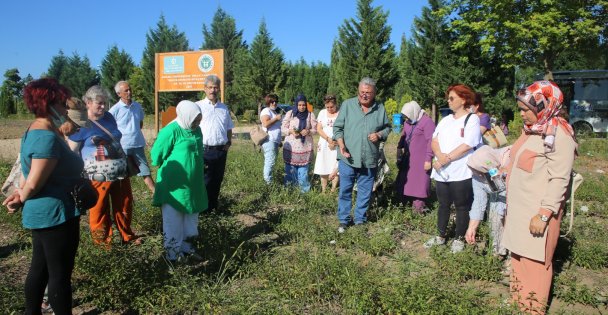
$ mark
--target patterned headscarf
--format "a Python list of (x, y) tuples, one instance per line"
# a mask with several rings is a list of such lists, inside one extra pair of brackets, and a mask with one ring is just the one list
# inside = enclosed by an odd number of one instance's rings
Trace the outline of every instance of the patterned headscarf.
[(559, 116), (563, 101), (563, 95), (556, 83), (549, 81), (536, 81), (524, 90), (520, 90), (517, 94), (517, 100), (520, 101), (536, 114), (538, 121), (531, 126), (524, 125), (524, 131), (528, 134), (535, 134), (542, 135), (544, 139), (545, 152), (550, 152), (554, 151), (555, 134), (559, 125), (563, 126), (574, 139), (575, 137), (573, 129), (565, 119)]
[(191, 130), (192, 123), (201, 113), (199, 106), (193, 102), (188, 100), (184, 100), (179, 102), (176, 108), (176, 112), (177, 116), (175, 120), (181, 128), (187, 130)]

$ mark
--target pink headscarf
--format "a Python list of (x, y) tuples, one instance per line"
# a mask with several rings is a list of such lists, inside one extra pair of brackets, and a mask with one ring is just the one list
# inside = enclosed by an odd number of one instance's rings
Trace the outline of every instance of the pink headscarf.
[(544, 139), (545, 152), (550, 152), (554, 151), (555, 134), (559, 125), (562, 125), (571, 136), (575, 139), (574, 131), (568, 122), (563, 118), (558, 116), (563, 102), (563, 95), (556, 83), (549, 81), (536, 81), (524, 90), (520, 90), (517, 95), (517, 100), (524, 104), (537, 115), (538, 121), (531, 126), (524, 125), (524, 131), (528, 134), (535, 134), (542, 135)]

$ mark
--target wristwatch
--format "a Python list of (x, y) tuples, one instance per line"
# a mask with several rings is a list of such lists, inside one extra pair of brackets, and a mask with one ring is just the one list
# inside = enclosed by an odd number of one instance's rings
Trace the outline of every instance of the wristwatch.
[(542, 222), (548, 222), (550, 218), (550, 216), (543, 215), (539, 214), (540, 218)]

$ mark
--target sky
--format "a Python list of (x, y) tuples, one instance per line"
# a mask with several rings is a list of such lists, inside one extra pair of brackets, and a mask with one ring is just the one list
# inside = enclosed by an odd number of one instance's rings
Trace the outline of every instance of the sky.
[[(155, 27), (162, 13), (165, 17), (167, 24), (185, 33), (191, 49), (199, 49), (203, 42), (202, 25), (210, 26), (218, 6), (235, 19), (237, 30), (243, 30), (243, 39), (251, 45), (263, 18), (276, 47), (282, 51), (286, 60), (296, 62), (302, 58), (307, 62), (322, 62), (329, 64), (332, 44), (338, 35), (338, 30), (346, 19), (357, 18), (356, 0), (310, 0), (306, 1), (286, 0), (172, 0), (121, 0), (88, 1), (78, 0), (30, 0), (26, 1), (5, 1), (0, 12), (0, 68), (0, 81), (4, 80), (4, 74), (8, 69), (17, 68), (22, 78), (29, 74), (38, 79), (48, 68), (51, 58), (62, 50), (68, 57), (75, 53), (88, 57), (92, 67), (99, 67), (109, 48), (114, 45), (128, 53), (136, 64), (140, 64), (146, 41), (146, 34)], [(380, 7), (389, 14), (387, 24), (392, 27), (391, 40), (398, 52), (402, 36), (409, 38), (414, 17), (420, 17), (422, 8), (428, 4), (426, 0), (374, 0), (371, 6)]]

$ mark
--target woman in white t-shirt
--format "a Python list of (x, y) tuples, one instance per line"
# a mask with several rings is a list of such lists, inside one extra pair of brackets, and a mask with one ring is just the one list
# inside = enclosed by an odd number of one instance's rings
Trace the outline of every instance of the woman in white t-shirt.
[(272, 181), (272, 173), (281, 140), (281, 125), (282, 115), (277, 111), (278, 103), (278, 96), (275, 94), (268, 94), (265, 98), (266, 107), (260, 112), (260, 120), (264, 131), (266, 131), (268, 135), (267, 140), (261, 145), (264, 152), (264, 162), (263, 175), (264, 181), (269, 185)]
[(475, 147), (481, 142), (480, 123), (478, 115), (470, 114), (469, 108), (475, 103), (475, 93), (469, 86), (457, 84), (449, 87), (446, 93), (449, 106), (453, 113), (442, 119), (435, 130), (431, 145), (435, 158), (431, 178), (436, 181), (436, 192), (439, 203), (437, 228), (439, 235), (432, 238), (424, 244), (424, 247), (429, 248), (435, 245), (445, 245), (447, 234), (447, 227), (450, 215), (450, 208), (453, 203), (456, 210), (456, 236), (451, 246), (452, 253), (464, 250), (464, 238), (469, 222), (469, 211), (473, 202), (472, 173), (467, 164), (468, 157), (473, 153)]
[(337, 168), (338, 164), (337, 159), (337, 143), (333, 138), (333, 124), (338, 115), (336, 96), (328, 93), (324, 98), (325, 109), (321, 110), (317, 119), (317, 131), (320, 136), (317, 147), (317, 152), (314, 169), (314, 174), (320, 175), (322, 192), (325, 192), (328, 182), (331, 181), (331, 192), (335, 192), (338, 183)]

